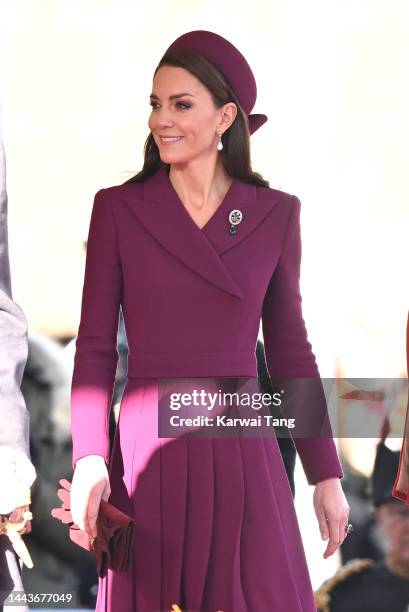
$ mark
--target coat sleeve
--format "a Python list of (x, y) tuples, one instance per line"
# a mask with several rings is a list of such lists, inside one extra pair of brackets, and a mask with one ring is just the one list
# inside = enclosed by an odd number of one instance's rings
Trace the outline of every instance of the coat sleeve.
[[(290, 391), (292, 397), (290, 410), (291, 416), (296, 415), (296, 431), (298, 423), (299, 435), (294, 434), (293, 439), (309, 484), (314, 484), (327, 478), (344, 476), (330, 426), (325, 396), (314, 353), (308, 340), (306, 328), (302, 313), (302, 300), (300, 292), (301, 246), (300, 215), (301, 202), (296, 196), (292, 196), (292, 206), (279, 261), (270, 281), (263, 303), (262, 316), (262, 327), (265, 349), (267, 368), (273, 384), (278, 380), (285, 381), (284, 389)], [(309, 427), (304, 427), (305, 422), (309, 422)]]
[[(6, 474), (12, 471), (30, 488), (36, 477), (36, 470), (31, 461), (29, 439), (30, 414), (27, 409), (21, 390), (21, 385), (28, 354), (27, 322), (23, 311), (13, 299), (10, 275), (8, 240), (8, 204), (6, 184), (6, 162), (3, 142), (0, 139), (0, 413), (1, 417), (0, 426), (0, 474)], [(6, 499), (6, 491), (0, 488), (2, 501)]]
[(118, 359), (117, 340), (119, 313), (122, 291), (122, 273), (115, 222), (107, 189), (102, 189), (95, 194), (88, 236), (80, 322), (76, 344), (71, 392), (71, 429), (73, 445), (72, 466), (81, 457), (93, 454), (100, 455), (109, 463), (110, 442), (109, 435), (109, 418)]

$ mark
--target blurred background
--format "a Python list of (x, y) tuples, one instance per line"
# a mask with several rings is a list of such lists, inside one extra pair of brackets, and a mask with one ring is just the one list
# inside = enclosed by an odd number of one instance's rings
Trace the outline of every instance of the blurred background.
[[(235, 1), (182, 3), (176, 2), (135, 3), (128, 0), (41, 0), (1, 1), (0, 33), (1, 129), (6, 153), (11, 271), (14, 299), (24, 310), (29, 324), (30, 352), (23, 389), (32, 416), (33, 456), (45, 485), (43, 506), (52, 502), (59, 476), (70, 474), (69, 389), (75, 338), (79, 321), (87, 233), (93, 197), (98, 189), (123, 182), (142, 167), (143, 145), (148, 134), (149, 100), (153, 72), (167, 46), (179, 35), (191, 29), (209, 29), (226, 37), (242, 51), (253, 69), (258, 85), (258, 98), (253, 112), (267, 113), (269, 120), (252, 138), (253, 168), (270, 181), (270, 186), (297, 195), (301, 201), (303, 251), (302, 272), (303, 313), (322, 377), (398, 379), (406, 376), (405, 331), (409, 300), (407, 231), (409, 218), (407, 169), (409, 165), (409, 4), (404, 0), (308, 0)], [(297, 461), (295, 470), (296, 490), (295, 500), (314, 588), (334, 572), (342, 561), (340, 553), (325, 561), (312, 503), (312, 493)], [(337, 441), (345, 466), (365, 482), (373, 468), (377, 437), (351, 440), (339, 436)], [(66, 567), (59, 571), (54, 560), (64, 530), (52, 541), (47, 525), (33, 522), (33, 545), (50, 556), (47, 582), (70, 575)], [(75, 545), (69, 543), (70, 554), (63, 548), (57, 553), (72, 569), (72, 583), (76, 589), (88, 571), (91, 578), (82, 587), (88, 593), (77, 603), (91, 601), (93, 574), (86, 558), (80, 578), (75, 571)], [(387, 441), (391, 448), (400, 448), (399, 422)], [(402, 416), (405, 400), (395, 397)], [(47, 563), (38, 561), (36, 571), (40, 573)]]

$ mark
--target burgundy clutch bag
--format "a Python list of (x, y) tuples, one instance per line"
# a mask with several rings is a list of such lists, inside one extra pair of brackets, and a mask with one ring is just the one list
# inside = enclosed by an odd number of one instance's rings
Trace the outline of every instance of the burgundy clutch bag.
[(97, 537), (91, 542), (87, 533), (81, 530), (73, 521), (70, 509), (70, 494), (71, 482), (63, 478), (59, 482), (63, 488), (58, 489), (57, 494), (62, 502), (61, 507), (51, 509), (51, 515), (69, 526), (69, 536), (72, 541), (90, 552), (95, 554), (96, 558), (98, 574), (101, 578), (105, 576), (108, 568), (118, 571), (124, 571), (128, 568), (134, 539), (134, 520), (110, 503), (102, 499), (96, 523), (97, 529)]

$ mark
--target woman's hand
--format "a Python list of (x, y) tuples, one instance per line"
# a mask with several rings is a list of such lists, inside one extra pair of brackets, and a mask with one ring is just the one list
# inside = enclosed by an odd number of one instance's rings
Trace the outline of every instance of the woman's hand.
[(70, 490), (71, 514), (74, 522), (81, 530), (86, 532), (91, 540), (97, 536), (96, 522), (99, 510), (101, 499), (107, 502), (111, 492), (108, 470), (104, 458), (99, 455), (88, 455), (77, 460), (75, 464), (75, 468)]
[(334, 477), (316, 483), (313, 498), (314, 507), (318, 521), (321, 534), (323, 540), (329, 539), (326, 550), (323, 555), (325, 559), (334, 553), (341, 545), (347, 534), (345, 528), (348, 524), (348, 520), (350, 508), (343, 492), (339, 477)]

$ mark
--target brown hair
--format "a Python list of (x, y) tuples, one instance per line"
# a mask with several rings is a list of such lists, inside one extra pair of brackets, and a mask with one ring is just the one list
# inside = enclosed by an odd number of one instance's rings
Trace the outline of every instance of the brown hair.
[[(269, 182), (258, 173), (253, 171), (251, 166), (250, 143), (250, 135), (247, 116), (240, 105), (233, 91), (221, 72), (203, 56), (189, 51), (179, 51), (177, 52), (167, 53), (163, 56), (155, 70), (154, 76), (161, 66), (172, 66), (181, 67), (187, 70), (202, 82), (205, 87), (210, 91), (214, 104), (218, 108), (229, 102), (234, 102), (237, 106), (237, 114), (229, 129), (223, 134), (223, 147), (221, 154), (224, 167), (227, 173), (234, 178), (263, 187), (269, 187)], [(144, 163), (141, 171), (130, 179), (126, 183), (143, 181), (155, 173), (160, 167), (167, 166), (160, 158), (159, 151), (151, 132), (144, 143)]]

